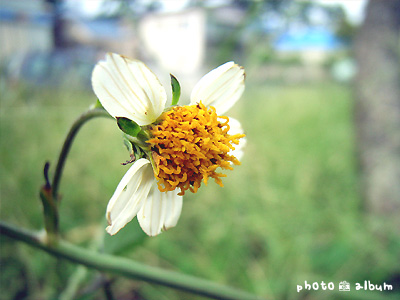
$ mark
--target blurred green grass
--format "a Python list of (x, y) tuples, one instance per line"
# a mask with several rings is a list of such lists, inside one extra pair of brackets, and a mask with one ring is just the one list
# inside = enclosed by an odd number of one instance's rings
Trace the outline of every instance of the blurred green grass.
[[(296, 293), (296, 285), (316, 281), (334, 282), (337, 288), (339, 281), (360, 282), (368, 279), (377, 284), (387, 281), (398, 271), (399, 241), (393, 238), (378, 242), (376, 230), (390, 230), (390, 226), (374, 223), (365, 218), (359, 193), (354, 131), (352, 119), (352, 98), (349, 86), (328, 82), (301, 85), (275, 84), (256, 84), (248, 80), (245, 95), (229, 114), (241, 121), (247, 135), (248, 143), (242, 165), (227, 173), (224, 189), (211, 182), (197, 193), (186, 196), (179, 225), (155, 238), (139, 237), (143, 242), (134, 249), (126, 249), (123, 254), (148, 264), (172, 269), (195, 275), (276, 299), (351, 299), (351, 297), (329, 293)], [(38, 190), (43, 181), (42, 171), (45, 161), (50, 160), (54, 165), (66, 132), (75, 118), (97, 99), (90, 92), (43, 89), (18, 86), (5, 88), (1, 95), (0, 144), (1, 219), (28, 228), (41, 228), (42, 220)], [(67, 163), (62, 184), (61, 226), (64, 236), (74, 243), (86, 245), (97, 236), (104, 219), (106, 205), (116, 186), (128, 167), (120, 165), (128, 156), (117, 127), (110, 119), (96, 119), (84, 127), (76, 140)], [(27, 247), (2, 238), (2, 254), (1, 290), (7, 299), (29, 292), (31, 299), (56, 299), (77, 266), (56, 260)], [(200, 298), (168, 289), (118, 278), (113, 285), (117, 295), (127, 295), (135, 287), (145, 299), (196, 299)], [(99, 291), (78, 299), (103, 299)], [(137, 220), (125, 230), (137, 230)]]

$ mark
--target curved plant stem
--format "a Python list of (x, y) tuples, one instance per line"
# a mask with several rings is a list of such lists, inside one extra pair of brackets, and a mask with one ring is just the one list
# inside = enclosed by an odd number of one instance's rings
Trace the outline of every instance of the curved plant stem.
[(82, 126), (84, 124), (91, 119), (97, 117), (108, 117), (112, 118), (103, 108), (99, 108), (95, 107), (96, 108), (91, 108), (87, 111), (82, 114), (73, 124), (70, 129), (65, 140), (59, 156), (58, 160), (53, 179), (51, 183), (52, 191), (52, 195), (57, 203), (58, 197), (58, 191), (61, 178), (65, 163), (74, 139), (79, 130)]
[(256, 300), (260, 298), (248, 293), (217, 284), (206, 280), (183, 274), (144, 265), (129, 259), (96, 252), (82, 248), (61, 240), (55, 245), (51, 246), (48, 245), (42, 235), (28, 231), (0, 222), (0, 234), (23, 242), (59, 258), (61, 258), (105, 272), (122, 276), (133, 279), (142, 280), (169, 287), (216, 299), (247, 300)]

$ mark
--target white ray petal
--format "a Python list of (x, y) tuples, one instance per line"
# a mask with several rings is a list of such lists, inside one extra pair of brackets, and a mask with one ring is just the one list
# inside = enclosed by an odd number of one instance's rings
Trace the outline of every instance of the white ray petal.
[(176, 191), (168, 192), (167, 195), (167, 199), (166, 203), (167, 203), (164, 223), (163, 230), (167, 230), (170, 228), (175, 227), (179, 219), (182, 209), (182, 203), (183, 197), (178, 195), (179, 191), (175, 190)]
[(124, 117), (132, 120), (142, 126), (147, 125), (155, 121), (164, 110), (167, 97), (165, 90), (154, 73), (143, 63), (137, 60), (132, 60), (124, 56), (113, 53), (107, 53), (105, 61), (100, 61), (95, 67), (92, 74), (92, 84), (94, 92), (105, 109), (114, 117)]
[[(239, 144), (237, 145), (234, 144), (235, 149), (229, 152), (229, 154), (234, 156), (239, 160), (241, 159), (244, 153), (244, 148), (247, 142), (246, 137), (244, 137), (239, 139)], [(243, 134), (244, 132), (240, 122), (236, 119), (231, 117), (229, 117), (229, 123), (230, 128), (228, 132), (230, 135)]]
[(176, 191), (164, 192), (160, 192), (155, 185), (154, 190), (153, 190), (137, 215), (140, 225), (145, 233), (150, 236), (154, 236), (159, 234), (163, 231), (175, 226), (180, 216), (182, 207), (182, 196), (178, 196)]
[(244, 85), (245, 73), (243, 68), (233, 62), (228, 62), (211, 71), (203, 77), (199, 81), (194, 88), (191, 94), (191, 105), (201, 102), (207, 106), (214, 106), (216, 109), (219, 115), (223, 114), (232, 107), (241, 96), (244, 90)]
[(133, 164), (121, 180), (108, 204), (107, 209), (106, 216), (109, 225), (106, 229), (109, 234), (114, 235), (137, 215), (138, 211), (142, 208), (143, 204), (147, 197), (151, 188), (155, 183), (154, 174), (149, 160), (141, 158)]

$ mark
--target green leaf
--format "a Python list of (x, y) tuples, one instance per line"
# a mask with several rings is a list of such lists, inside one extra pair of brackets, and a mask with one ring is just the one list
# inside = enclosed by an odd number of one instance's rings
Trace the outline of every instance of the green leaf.
[(125, 133), (133, 137), (136, 137), (139, 133), (141, 131), (141, 127), (135, 122), (127, 118), (121, 117), (117, 117), (117, 123), (120, 129)]
[(174, 75), (170, 74), (171, 79), (172, 93), (172, 105), (176, 105), (178, 102), (181, 94), (181, 90), (180, 85), (178, 81)]

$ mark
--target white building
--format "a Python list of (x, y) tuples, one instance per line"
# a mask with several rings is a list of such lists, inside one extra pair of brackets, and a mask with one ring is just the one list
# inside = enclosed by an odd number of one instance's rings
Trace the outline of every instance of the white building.
[(139, 33), (140, 39), (143, 44), (141, 48), (144, 56), (150, 60), (153, 60), (164, 69), (177, 76), (189, 76), (194, 74), (199, 70), (203, 63), (205, 53), (206, 41), (206, 15), (204, 9), (198, 8), (172, 13), (159, 13), (146, 16), (139, 21)]
[(39, 0), (20, 0), (16, 1), (0, 1), (0, 39), (1, 43), (0, 48), (0, 59), (2, 60), (14, 54), (22, 54), (34, 50), (48, 50), (52, 48), (51, 20), (50, 15), (46, 12), (46, 8), (43, 1)]

